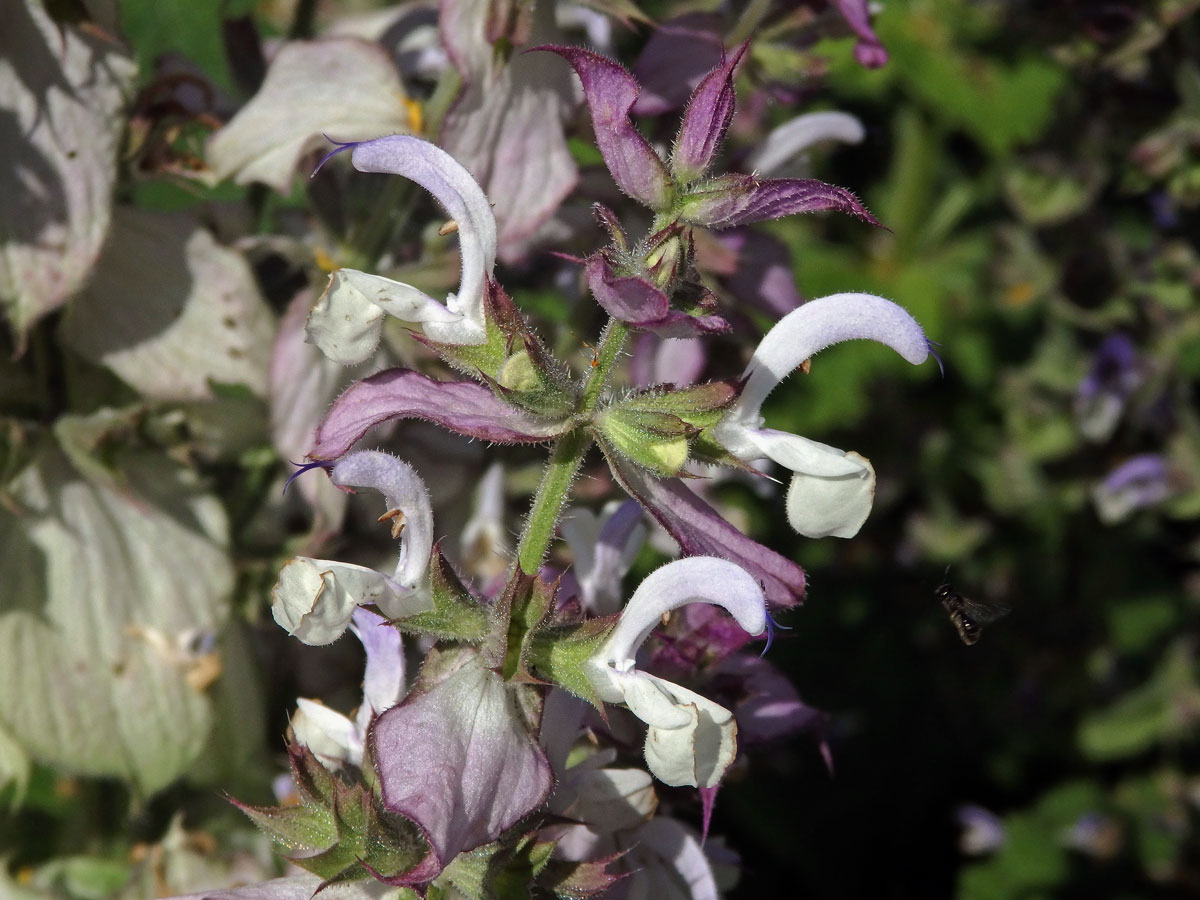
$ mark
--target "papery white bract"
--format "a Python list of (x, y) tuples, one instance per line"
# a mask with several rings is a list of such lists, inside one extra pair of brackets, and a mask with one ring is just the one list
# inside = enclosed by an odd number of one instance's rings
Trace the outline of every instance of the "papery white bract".
[(361, 604), (375, 604), (388, 617), (401, 618), (429, 609), (430, 598), (423, 585), (433, 544), (433, 519), (429, 496), (421, 479), (407, 463), (380, 451), (363, 451), (347, 455), (333, 467), (331, 478), (339, 487), (371, 487), (386, 495), (389, 516), (404, 527), (395, 534), (403, 539), (397, 566), (391, 577), (368, 567), (329, 560), (296, 557), (285, 564), (274, 589), (272, 611), (275, 620), (291, 634), (309, 645), (327, 644), (338, 638), (350, 624), (352, 614)]
[(762, 427), (761, 405), (781, 380), (822, 349), (845, 340), (867, 338), (886, 344), (915, 366), (929, 356), (929, 344), (919, 324), (905, 309), (883, 298), (863, 293), (844, 293), (811, 300), (785, 316), (763, 338), (742, 376), (747, 381), (741, 394), (714, 430), (714, 438), (734, 456), (746, 462), (768, 458), (794, 471), (787, 499), (788, 521), (796, 531), (809, 537), (851, 537), (857, 533), (870, 511), (874, 494), (875, 474), (868, 460), (856, 453), (843, 451), (796, 435)]
[(430, 142), (406, 135), (394, 135), (352, 145), (352, 164), (361, 172), (401, 175), (423, 186), (438, 200), (458, 226), (462, 271), (458, 294), (449, 294), (443, 304), (408, 284), (351, 269), (339, 269), (309, 317), (308, 338), (332, 358), (349, 366), (365, 361), (378, 345), (384, 314), (421, 325), (428, 338), (448, 344), (477, 345), (485, 341), (484, 291), (495, 264), (497, 236), (495, 219), (489, 201), (470, 173), (447, 153)]
[(736, 724), (729, 710), (692, 691), (637, 669), (635, 654), (665, 613), (696, 601), (723, 606), (748, 633), (759, 634), (766, 629), (766, 603), (761, 587), (745, 570), (728, 561), (711, 557), (691, 557), (667, 564), (649, 575), (633, 594), (611, 635), (587, 664), (586, 673), (601, 700), (624, 704), (649, 727), (645, 747), (646, 764), (658, 779), (669, 785), (715, 786), (736, 754)]

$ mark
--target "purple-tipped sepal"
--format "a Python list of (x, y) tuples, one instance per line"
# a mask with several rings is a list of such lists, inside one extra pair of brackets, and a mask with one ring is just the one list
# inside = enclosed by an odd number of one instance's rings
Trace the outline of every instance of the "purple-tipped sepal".
[(662, 337), (689, 337), (701, 334), (728, 332), (731, 327), (722, 317), (708, 314), (702, 307), (693, 313), (672, 309), (668, 295), (645, 275), (620, 275), (603, 255), (595, 255), (588, 260), (585, 271), (589, 287), (596, 300), (610, 315), (634, 328), (652, 332)]
[(707, 180), (692, 187), (682, 201), (680, 220), (686, 222), (719, 230), (749, 223), (774, 219), (789, 215), (833, 210), (855, 216), (873, 225), (882, 226), (857, 198), (848, 190), (813, 179), (759, 179), (753, 175), (729, 174)]
[(599, 54), (579, 48), (547, 45), (535, 49), (557, 53), (570, 63), (580, 78), (591, 115), (597, 144), (609, 170), (620, 189), (634, 199), (653, 210), (660, 211), (669, 207), (673, 192), (672, 180), (666, 166), (654, 150), (635, 128), (629, 116), (640, 89), (634, 77), (621, 65)]
[(734, 71), (748, 48), (747, 42), (741, 45), (717, 67), (705, 76), (691, 96), (673, 149), (671, 161), (674, 174), (680, 185), (686, 185), (703, 175), (711, 164), (724, 137), (733, 115), (735, 103), (734, 82)]

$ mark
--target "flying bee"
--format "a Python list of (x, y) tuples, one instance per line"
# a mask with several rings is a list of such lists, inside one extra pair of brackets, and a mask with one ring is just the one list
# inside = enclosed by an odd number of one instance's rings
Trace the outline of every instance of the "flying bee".
[(1011, 608), (1005, 604), (980, 602), (964, 596), (955, 590), (952, 584), (944, 583), (936, 588), (934, 594), (941, 603), (964, 644), (973, 645), (978, 641), (983, 627), (996, 621), (1011, 612)]

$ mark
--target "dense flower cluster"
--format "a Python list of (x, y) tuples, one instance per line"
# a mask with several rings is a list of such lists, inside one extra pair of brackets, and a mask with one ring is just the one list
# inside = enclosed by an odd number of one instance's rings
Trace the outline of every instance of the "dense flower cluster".
[[(371, 813), (356, 828), (315, 789), (303, 789), (301, 812), (247, 807), (247, 813), (280, 842), (308, 849), (292, 860), (332, 884), (367, 879), (401, 887), (462, 883), (465, 867), (503, 867), (512, 846), (526, 846), (541, 859), (529, 886), (563, 896), (639, 893), (657, 882), (690, 885), (687, 896), (716, 896), (714, 877), (695, 837), (654, 800), (659, 786), (699, 788), (707, 810), (739, 747), (736, 714), (698, 691), (714, 671), (777, 694), (773, 712), (753, 725), (775, 735), (810, 724), (812, 714), (775, 680), (751, 673), (744, 644), (767, 633), (771, 615), (802, 600), (804, 575), (794, 563), (746, 537), (680, 480), (704, 465), (752, 471), (752, 463), (774, 462), (793, 472), (786, 499), (789, 523), (802, 535), (852, 537), (870, 514), (876, 475), (866, 458), (763, 425), (762, 403), (780, 381), (829, 345), (860, 337), (884, 343), (914, 366), (930, 355), (923, 330), (904, 309), (876, 295), (845, 293), (803, 302), (770, 327), (739, 376), (696, 384), (666, 382), (617, 391), (618, 360), (635, 333), (692, 341), (733, 329), (696, 275), (696, 237), (794, 213), (835, 210), (875, 222), (851, 193), (813, 180), (709, 173), (734, 113), (734, 74), (748, 47), (738, 47), (698, 81), (666, 159), (642, 136), (629, 119), (642, 89), (628, 70), (594, 51), (548, 44), (579, 76), (601, 154), (617, 187), (653, 217), (645, 237), (631, 239), (619, 214), (597, 204), (595, 215), (611, 242), (581, 261), (587, 287), (610, 319), (588, 369), (577, 381), (530, 328), (495, 278), (499, 229), (491, 200), (459, 160), (418, 136), (395, 135), (342, 145), (356, 171), (403, 176), (428, 190), (452, 219), (460, 250), (462, 279), (444, 302), (397, 278), (339, 267), (307, 318), (307, 339), (334, 362), (353, 366), (376, 356), (389, 318), (408, 324), (417, 340), (467, 379), (434, 379), (412, 368), (386, 368), (345, 388), (317, 424), (308, 456), (338, 488), (377, 491), (401, 556), (392, 574), (356, 564), (300, 556), (285, 564), (273, 593), (275, 620), (305, 644), (329, 644), (351, 624), (367, 649), (366, 694), (355, 720), (304, 700), (292, 724), (294, 781), (302, 787), (328, 768), (342, 792), (362, 778)], [(381, 451), (354, 449), (376, 427), (401, 418), (420, 418), (460, 435), (499, 443), (553, 444), (512, 564), (485, 584), (450, 563), (436, 543), (432, 498), (412, 466)], [(604, 525), (579, 508), (564, 516), (569, 487), (593, 443), (632, 499)], [(665, 529), (684, 556), (647, 576), (622, 605), (620, 579), (645, 532), (639, 506)], [(690, 687), (654, 673), (659, 658), (638, 652), (657, 628), (679, 616), (672, 668)], [(545, 563), (558, 532), (566, 536), (577, 565), (568, 582)], [(414, 678), (405, 678), (398, 634), (423, 636), (424, 659)], [(778, 138), (793, 150), (844, 125), (836, 117)], [(733, 617), (694, 614), (696, 603), (722, 608)], [(632, 742), (642, 743), (641, 768), (629, 755)], [(370, 860), (350, 851), (354, 846), (374, 848)], [(655, 345), (635, 344), (634, 363)], [(574, 824), (557, 828), (551, 809)], [(472, 536), (489, 526), (475, 515)]]

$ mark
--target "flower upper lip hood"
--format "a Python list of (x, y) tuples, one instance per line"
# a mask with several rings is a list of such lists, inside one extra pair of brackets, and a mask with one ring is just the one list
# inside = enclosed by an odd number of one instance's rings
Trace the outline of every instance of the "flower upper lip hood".
[(445, 305), (410, 285), (351, 269), (338, 269), (331, 277), (330, 284), (309, 318), (308, 338), (332, 358), (348, 366), (367, 360), (378, 344), (385, 313), (407, 321), (421, 324), (427, 337), (447, 344), (476, 345), (485, 341), (484, 290), (494, 268), (497, 249), (496, 221), (487, 197), (469, 172), (441, 148), (427, 141), (407, 135), (394, 135), (360, 143), (342, 145), (337, 152), (351, 147), (351, 163), (361, 172), (401, 175), (421, 185), (438, 200), (458, 226), (462, 273), (458, 292), (447, 296)]
[(600, 700), (624, 704), (649, 726), (645, 746), (647, 767), (660, 780), (669, 785), (715, 786), (736, 754), (736, 724), (729, 710), (687, 689), (636, 668), (636, 652), (666, 613), (694, 601), (722, 605), (749, 634), (760, 634), (767, 628), (766, 602), (761, 588), (753, 577), (734, 563), (712, 557), (691, 557), (667, 564), (649, 575), (636, 590), (606, 641), (586, 665), (586, 673)]
[(864, 293), (842, 293), (809, 301), (784, 317), (763, 338), (742, 376), (745, 382), (744, 390), (714, 430), (714, 438), (734, 456), (746, 462), (767, 457), (794, 471), (787, 502), (789, 523), (800, 533), (810, 537), (833, 536), (850, 537), (856, 534), (871, 509), (874, 491), (874, 472), (866, 458), (788, 433), (762, 427), (761, 407), (766, 398), (785, 377), (822, 349), (849, 339), (868, 338), (890, 346), (907, 361), (917, 366), (929, 356), (929, 344), (921, 327), (907, 311), (887, 299)]

